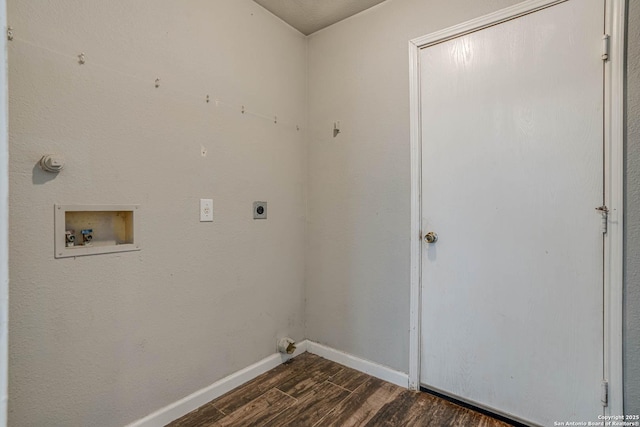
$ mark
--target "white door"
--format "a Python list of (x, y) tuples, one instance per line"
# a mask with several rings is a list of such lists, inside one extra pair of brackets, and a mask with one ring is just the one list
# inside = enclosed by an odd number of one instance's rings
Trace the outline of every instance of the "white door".
[(422, 230), (438, 233), (437, 243), (423, 243), (421, 298), (421, 364), (420, 377), (421, 385), (530, 423), (554, 426), (554, 421), (596, 421), (603, 412), (600, 393), (603, 373), (603, 249), (602, 216), (594, 209), (603, 204), (603, 65), (601, 54), (604, 19), (604, 0), (569, 0), (563, 3), (422, 49), (420, 55), (422, 151)]

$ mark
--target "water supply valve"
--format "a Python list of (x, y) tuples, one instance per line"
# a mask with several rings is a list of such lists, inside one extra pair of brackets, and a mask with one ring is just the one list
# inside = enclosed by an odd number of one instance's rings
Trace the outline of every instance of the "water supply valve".
[(65, 235), (66, 248), (67, 247), (73, 247), (75, 244), (75, 230), (66, 230)]
[(83, 237), (83, 245), (86, 246), (90, 246), (92, 241), (93, 237), (92, 235), (93, 231), (92, 229), (84, 229), (80, 231)]

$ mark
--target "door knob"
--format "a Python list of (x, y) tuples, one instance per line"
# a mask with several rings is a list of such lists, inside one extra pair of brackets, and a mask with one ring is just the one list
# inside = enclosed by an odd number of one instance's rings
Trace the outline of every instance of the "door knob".
[(425, 234), (424, 239), (427, 243), (431, 243), (429, 244), (435, 243), (438, 241), (438, 237), (437, 233), (433, 232), (427, 232), (429, 233)]

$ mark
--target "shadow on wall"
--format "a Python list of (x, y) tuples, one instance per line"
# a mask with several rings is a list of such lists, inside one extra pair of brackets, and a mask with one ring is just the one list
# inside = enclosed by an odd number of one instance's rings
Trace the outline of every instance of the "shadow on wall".
[(38, 161), (34, 166), (32, 170), (32, 183), (35, 185), (41, 185), (45, 184), (50, 181), (54, 180), (58, 175), (57, 173), (46, 172), (42, 170)]

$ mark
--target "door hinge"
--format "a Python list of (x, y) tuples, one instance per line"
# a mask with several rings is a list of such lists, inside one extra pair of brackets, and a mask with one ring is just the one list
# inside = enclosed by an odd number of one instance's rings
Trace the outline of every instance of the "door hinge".
[(610, 37), (608, 34), (604, 34), (602, 38), (602, 54), (601, 56), (602, 60), (607, 61), (609, 58), (609, 45)]
[(603, 406), (606, 407), (608, 406), (608, 391), (609, 393), (608, 381), (604, 380), (603, 379), (601, 386), (601, 401)]
[(602, 218), (601, 229), (602, 233), (607, 233), (608, 227), (608, 220), (609, 210), (607, 206), (603, 205), (594, 209), (596, 209), (596, 211), (600, 212)]
[(10, 42), (11, 41), (14, 39), (13, 28), (10, 26), (8, 26), (7, 29), (7, 38)]

